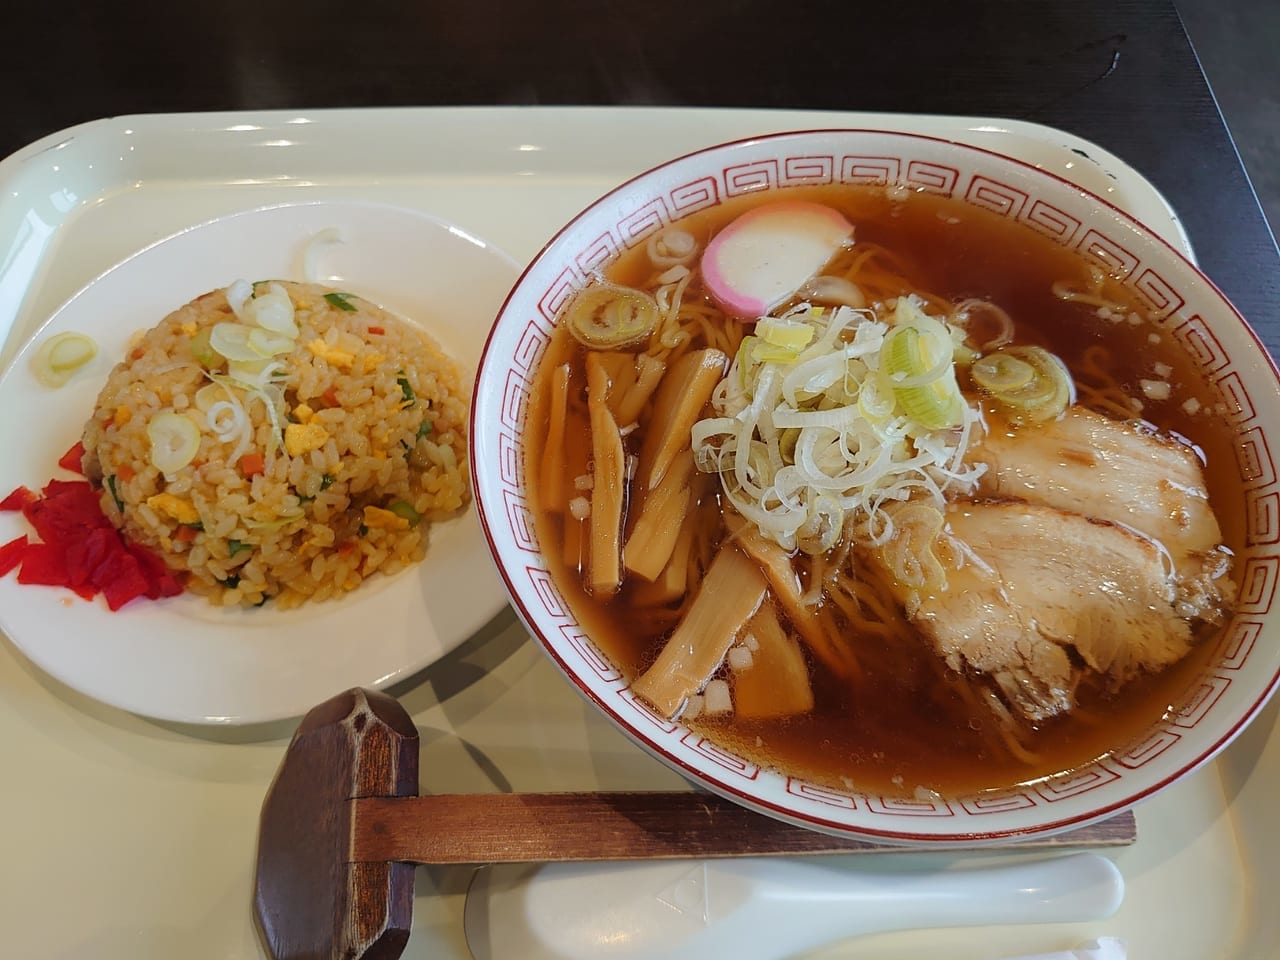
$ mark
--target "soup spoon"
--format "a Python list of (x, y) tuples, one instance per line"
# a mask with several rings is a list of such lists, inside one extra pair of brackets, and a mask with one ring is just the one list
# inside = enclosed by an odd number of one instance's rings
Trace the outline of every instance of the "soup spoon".
[(779, 960), (844, 938), (908, 928), (1097, 920), (1114, 914), (1123, 899), (1124, 879), (1112, 861), (1097, 854), (1084, 853), (1037, 861), (958, 869), (909, 869), (841, 862), (767, 858), (488, 866), (476, 872), (463, 910), (467, 942), (475, 960), (675, 960), (733, 957), (737, 960)]

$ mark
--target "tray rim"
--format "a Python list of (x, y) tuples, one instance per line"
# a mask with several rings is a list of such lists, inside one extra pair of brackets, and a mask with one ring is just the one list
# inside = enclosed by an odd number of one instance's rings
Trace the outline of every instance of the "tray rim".
[[(51, 243), (85, 206), (119, 190), (182, 184), (192, 177), (174, 175), (168, 162), (149, 167), (156, 142), (178, 151), (185, 162), (205, 165), (205, 170), (227, 170), (226, 162), (251, 158), (259, 176), (240, 176), (234, 183), (308, 185), (313, 181), (289, 172), (279, 159), (317, 154), (312, 132), (359, 129), (383, 135), (400, 146), (433, 144), (432, 131), (482, 131), (460, 151), (445, 151), (455, 164), (479, 153), (491, 163), (479, 173), (509, 172), (515, 165), (490, 153), (494, 143), (510, 141), (507, 132), (535, 132), (552, 120), (566, 120), (586, 131), (625, 116), (629, 128), (641, 124), (669, 135), (678, 124), (685, 148), (691, 133), (724, 118), (759, 118), (761, 134), (825, 126), (910, 131), (924, 125), (938, 128), (934, 135), (996, 149), (982, 140), (1010, 136), (1057, 151), (1070, 163), (1089, 163), (1089, 178), (1108, 177), (1117, 187), (1098, 185), (1094, 192), (1118, 189), (1142, 203), (1135, 218), (1196, 260), (1191, 241), (1175, 210), (1149, 179), (1102, 146), (1061, 129), (1030, 121), (955, 114), (919, 114), (734, 108), (625, 106), (516, 107), (480, 106), (293, 109), (132, 114), (95, 119), (54, 131), (0, 159), (0, 236), (29, 237), (25, 247), (17, 241), (0, 260), (0, 368), (7, 366), (15, 347), (14, 327), (28, 307), (28, 295)], [(65, 187), (62, 202), (49, 191), (42, 160), (66, 180), (76, 165), (83, 184), (77, 191)], [(374, 183), (414, 174), (396, 150), (386, 150), (382, 162), (401, 161), (371, 178)], [(536, 175), (545, 147), (531, 143), (524, 172)], [(742, 130), (698, 140), (700, 146), (740, 136)], [(28, 321), (16, 340), (25, 340), (34, 330)], [(76, 287), (77, 291), (114, 263)], [(549, 162), (553, 165), (561, 159), (553, 151)]]

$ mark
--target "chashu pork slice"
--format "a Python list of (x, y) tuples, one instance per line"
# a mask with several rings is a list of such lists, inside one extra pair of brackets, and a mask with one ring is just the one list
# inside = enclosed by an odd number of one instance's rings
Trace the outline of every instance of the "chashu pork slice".
[(900, 584), (895, 587), (909, 619), (919, 627), (951, 669), (990, 675), (1011, 705), (1033, 722), (1069, 710), (1082, 669), (1093, 669), (1119, 685), (1143, 671), (1157, 671), (1181, 658), (1190, 650), (1190, 629), (1175, 610), (1175, 591), (1161, 553), (1148, 539), (1120, 526), (1040, 505), (1009, 501), (953, 504), (946, 513), (948, 548), (938, 551), (946, 576), (945, 587), (922, 590)]
[(1234, 598), (1234, 586), (1227, 577), (1231, 555), (1223, 548), (1221, 528), (1210, 505), (1201, 462), (1193, 447), (1153, 432), (1137, 422), (1120, 422), (1080, 407), (1070, 407), (1063, 417), (1045, 424), (992, 430), (967, 455), (968, 462), (988, 465), (979, 483), (979, 496), (1018, 499), (1127, 526), (1155, 540), (1167, 550), (1177, 574), (1180, 605), (1187, 616), (1214, 619)]

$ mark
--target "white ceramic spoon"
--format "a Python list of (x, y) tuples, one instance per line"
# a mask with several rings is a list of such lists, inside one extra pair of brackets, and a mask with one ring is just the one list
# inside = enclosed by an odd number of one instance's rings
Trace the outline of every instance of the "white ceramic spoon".
[(732, 957), (736, 960), (779, 960), (843, 938), (896, 929), (1102, 919), (1116, 912), (1123, 898), (1124, 880), (1112, 861), (1096, 854), (1076, 854), (1031, 862), (961, 869), (908, 869), (817, 860), (746, 859), (585, 863), (486, 867), (476, 873), (464, 909), (467, 941), (475, 960), (674, 960)]

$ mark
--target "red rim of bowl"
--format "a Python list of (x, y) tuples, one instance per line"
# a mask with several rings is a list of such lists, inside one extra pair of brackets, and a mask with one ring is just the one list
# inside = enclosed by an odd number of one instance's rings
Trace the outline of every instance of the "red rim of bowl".
[[(646, 736), (581, 681), (542, 634), (509, 575), (491, 531), (488, 512), (478, 486), (475, 444), (471, 443), (468, 454), (474, 496), (481, 526), (498, 573), (523, 624), (573, 687), (643, 749), (698, 784), (744, 806), (770, 816), (824, 832), (929, 848), (994, 843), (1052, 835), (1094, 823), (1130, 808), (1209, 763), (1249, 725), (1280, 686), (1280, 667), (1273, 674), (1258, 697), (1216, 741), (1169, 775), (1088, 813), (1069, 816), (1025, 827), (1000, 830), (945, 833), (924, 833), (850, 825), (774, 804), (736, 788), (674, 756)], [(1013, 157), (948, 138), (873, 128), (818, 128), (779, 132), (731, 140), (695, 150), (655, 165), (631, 177), (595, 199), (561, 227), (529, 261), (505, 299), (486, 338), (472, 391), (477, 398), (497, 326), (529, 275), (552, 248), (584, 218), (610, 198), (626, 191), (632, 184), (689, 159), (749, 145), (822, 136), (874, 135), (948, 145), (958, 150), (983, 155), (1054, 181), (1107, 209), (1148, 239), (1156, 241), (1185, 269), (1191, 271), (1229, 312), (1266, 360), (1276, 388), (1280, 393), (1280, 368), (1252, 327), (1217, 285), (1199, 267), (1161, 235), (1112, 202), (1055, 173)], [(469, 424), (472, 438), (478, 434), (477, 406), (473, 399)]]

